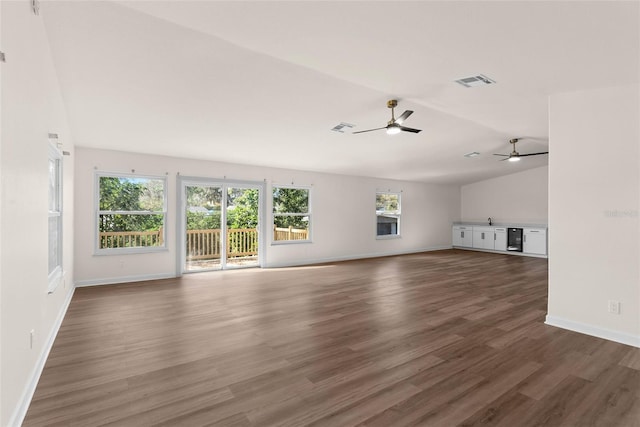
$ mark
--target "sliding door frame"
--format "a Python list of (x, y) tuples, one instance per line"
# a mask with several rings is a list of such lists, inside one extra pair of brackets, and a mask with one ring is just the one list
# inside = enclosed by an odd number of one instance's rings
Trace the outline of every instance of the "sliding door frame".
[[(266, 238), (266, 196), (266, 182), (262, 181), (257, 181), (239, 180), (184, 176), (178, 174), (177, 181), (177, 188), (176, 207), (177, 211), (176, 220), (176, 270), (178, 278), (184, 274), (191, 274), (192, 272), (185, 271), (186, 255), (186, 186), (199, 186), (220, 187), (222, 191), (223, 202), (221, 208), (221, 225), (226, 233), (227, 227), (226, 220), (227, 196), (226, 192), (228, 188), (257, 188), (259, 191), (258, 214), (258, 263), (257, 267), (261, 269), (265, 264)], [(229, 269), (223, 264), (227, 263), (221, 260), (221, 270)], [(223, 244), (224, 251), (226, 251), (226, 235)], [(232, 267), (231, 269), (242, 268), (240, 267)]]

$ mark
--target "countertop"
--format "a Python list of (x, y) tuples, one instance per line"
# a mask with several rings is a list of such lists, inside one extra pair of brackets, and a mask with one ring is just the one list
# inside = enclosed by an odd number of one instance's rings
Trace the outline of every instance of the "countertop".
[[(519, 228), (536, 228), (547, 229), (549, 225), (545, 224), (517, 223), (512, 223), (492, 222), (491, 227), (496, 227)], [(459, 225), (474, 226), (482, 226), (489, 227), (489, 223), (487, 221), (483, 222), (461, 221), (453, 222), (453, 226)]]

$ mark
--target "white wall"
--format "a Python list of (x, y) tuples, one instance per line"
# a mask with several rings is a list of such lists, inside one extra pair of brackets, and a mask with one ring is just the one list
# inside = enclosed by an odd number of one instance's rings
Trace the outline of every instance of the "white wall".
[[(0, 389), (0, 426), (17, 425), (26, 408), (23, 404), (28, 403), (51, 340), (72, 293), (73, 249), (73, 162), (65, 156), (64, 171), (64, 257), (65, 283), (60, 285), (53, 294), (48, 294), (48, 241), (48, 133), (58, 133), (65, 150), (74, 153), (41, 16), (32, 15), (28, 0), (15, 2), (0, 2), (2, 51), (6, 53), (7, 62), (2, 64), (1, 91), (2, 96), (0, 174), (0, 292), (2, 296), (0, 303), (0, 374), (2, 378)], [(30, 349), (30, 332), (33, 328), (35, 332), (34, 346)]]
[[(459, 187), (424, 184), (269, 168), (249, 166), (84, 148), (76, 149), (76, 201), (75, 205), (76, 233), (75, 275), (77, 284), (110, 283), (125, 280), (136, 280), (151, 277), (170, 277), (176, 275), (176, 175), (244, 180), (266, 182), (268, 196), (273, 184), (291, 184), (312, 186), (312, 225), (313, 243), (306, 244), (274, 245), (267, 244), (265, 262), (268, 267), (306, 264), (316, 262), (412, 252), (451, 246), (450, 222), (459, 217)], [(94, 175), (96, 170), (103, 171), (128, 173), (133, 169), (140, 174), (168, 176), (168, 191), (167, 252), (140, 254), (94, 256), (95, 223), (94, 194)], [(401, 239), (376, 240), (375, 194), (377, 189), (402, 191)], [(267, 204), (268, 214), (271, 205)]]
[[(550, 98), (550, 177), (549, 226), (552, 231), (549, 236), (549, 302), (547, 323), (640, 346), (640, 233), (638, 215), (640, 190), (639, 159), (640, 124), (639, 87), (635, 85), (590, 91), (561, 94)], [(608, 300), (621, 301), (621, 315), (608, 313)]]
[[(0, 173), (0, 309), (2, 306), (2, 291), (3, 287), (2, 274), (2, 243), (1, 245), (3, 211), (2, 180), (2, 173)], [(2, 353), (2, 317), (0, 314), (0, 423), (2, 423), (4, 419), (4, 413), (7, 411), (3, 409), (1, 384), (3, 383), (2, 370), (2, 364), (3, 358)], [(2, 83), (3, 77), (2, 68), (3, 70), (2, 64), (0, 64), (0, 129), (2, 126)], [(0, 5), (0, 47), (3, 46), (2, 39), (2, 8)], [(0, 167), (2, 164), (2, 157), (3, 135), (1, 131), (0, 132)]]
[(495, 223), (548, 224), (548, 167), (545, 166), (461, 186), (461, 213), (462, 221), (477, 222), (486, 222), (490, 216)]

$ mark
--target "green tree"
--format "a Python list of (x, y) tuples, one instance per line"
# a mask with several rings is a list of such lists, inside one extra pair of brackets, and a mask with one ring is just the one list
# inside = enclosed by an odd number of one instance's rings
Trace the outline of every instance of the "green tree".
[(378, 193), (376, 196), (376, 211), (391, 212), (397, 212), (399, 205), (399, 198), (398, 194), (386, 193)]
[(276, 227), (283, 228), (291, 227), (304, 229), (308, 228), (309, 196), (309, 190), (305, 189), (280, 187), (273, 188), (273, 202), (274, 222)]
[(186, 188), (187, 204), (187, 208), (186, 217), (188, 230), (221, 229), (221, 211), (222, 193), (220, 187), (192, 186)]
[(235, 189), (229, 189), (228, 200), (228, 205), (230, 208), (227, 213), (227, 223), (228, 227), (233, 229), (250, 228), (256, 228), (258, 224), (259, 193), (257, 189), (239, 189), (239, 192), (234, 191)]
[(187, 212), (187, 230), (205, 230), (220, 229), (220, 212), (213, 211), (211, 212)]
[[(161, 180), (138, 178), (112, 177), (100, 177), (99, 187), (100, 191), (99, 210), (104, 211), (117, 211), (124, 212), (129, 211), (133, 213), (106, 213), (100, 215), (99, 228), (100, 232), (111, 231), (143, 231), (158, 230), (163, 224), (164, 214), (152, 214), (151, 212), (162, 212), (164, 200), (164, 186)], [(148, 214), (140, 212), (149, 212)]]

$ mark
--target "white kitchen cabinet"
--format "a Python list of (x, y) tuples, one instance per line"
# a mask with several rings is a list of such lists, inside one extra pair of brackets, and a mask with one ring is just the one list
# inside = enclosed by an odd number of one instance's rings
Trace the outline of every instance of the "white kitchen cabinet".
[(473, 227), (469, 226), (453, 226), (452, 231), (452, 238), (453, 246), (462, 247), (472, 247), (473, 237), (472, 233)]
[(546, 230), (539, 228), (523, 228), (523, 253), (543, 255), (547, 255), (547, 245)]
[(491, 227), (479, 227), (473, 226), (473, 247), (480, 249), (488, 249), (492, 250), (495, 248), (494, 233), (494, 229)]
[(522, 229), (522, 252), (517, 252), (507, 251), (509, 228), (503, 224), (499, 226), (488, 226), (479, 224), (475, 225), (471, 224), (461, 225), (457, 224), (452, 226), (452, 239), (454, 247), (459, 247), (482, 250), (490, 250), (504, 252), (505, 254), (537, 256), (547, 257), (547, 228), (540, 226), (527, 226), (516, 224), (509, 224), (509, 227), (513, 227)]
[(494, 227), (494, 249), (501, 251), (506, 251), (507, 247), (507, 232), (505, 227)]

